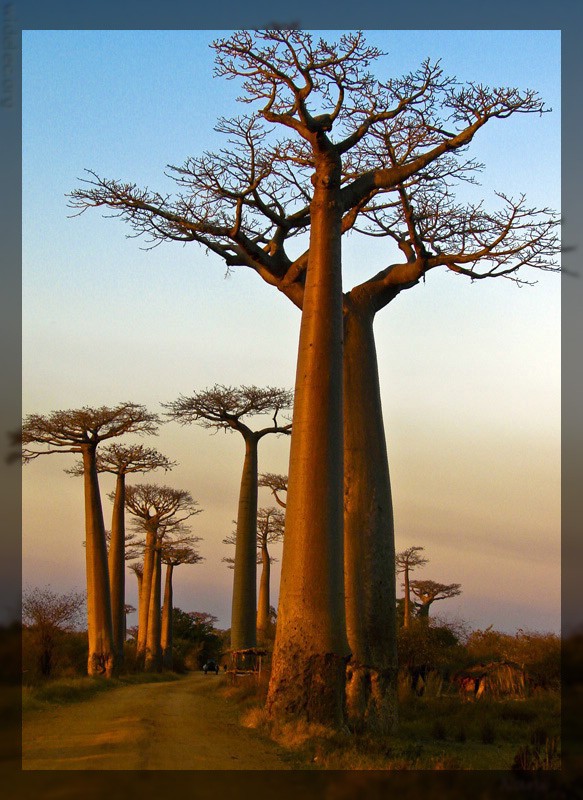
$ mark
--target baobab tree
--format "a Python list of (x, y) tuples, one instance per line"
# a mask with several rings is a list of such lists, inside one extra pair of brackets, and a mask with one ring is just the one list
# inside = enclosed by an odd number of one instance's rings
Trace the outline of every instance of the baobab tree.
[(137, 484), (126, 487), (125, 503), (127, 511), (137, 519), (138, 527), (145, 532), (143, 567), (138, 608), (138, 632), (136, 654), (137, 664), (148, 670), (160, 670), (162, 665), (161, 654), (161, 545), (164, 538), (174, 530), (179, 530), (184, 521), (194, 515), (201, 513), (202, 509), (195, 508), (198, 504), (188, 491), (175, 489), (171, 487), (151, 484)]
[(273, 508), (259, 508), (257, 522), (257, 545), (261, 560), (261, 573), (259, 587), (257, 614), (257, 629), (259, 640), (264, 641), (268, 632), (270, 617), (270, 582), (272, 557), (269, 551), (269, 545), (282, 541), (284, 533), (285, 517), (284, 513), (277, 509)]
[(143, 565), (142, 561), (137, 563), (133, 563), (129, 565), (129, 569), (135, 574), (137, 580), (138, 588), (138, 600), (141, 595), (141, 591), (143, 576)]
[(161, 638), (162, 664), (165, 669), (173, 669), (173, 655), (172, 651), (173, 639), (172, 621), (173, 617), (173, 574), (176, 567), (185, 564), (196, 564), (203, 560), (203, 556), (198, 551), (195, 546), (201, 539), (201, 537), (192, 536), (180, 537), (179, 542), (163, 540), (160, 548), (161, 562), (166, 565), (161, 622)]
[[(256, 563), (261, 565), (261, 571), (257, 604), (257, 615), (256, 620), (257, 636), (260, 643), (265, 641), (269, 626), (270, 618), (270, 579), (271, 565), (276, 559), (270, 555), (269, 545), (283, 541), (285, 514), (273, 506), (269, 508), (259, 508), (257, 516), (257, 558)], [(226, 544), (236, 545), (236, 533), (222, 540)], [(223, 561), (234, 567), (235, 559), (226, 556)]]
[(124, 642), (126, 641), (127, 633), (127, 615), (134, 613), (137, 609), (133, 605), (125, 603), (124, 606)]
[[(133, 572), (136, 577), (137, 583), (138, 609), (138, 616), (139, 614), (139, 604), (142, 592), (143, 572), (143, 561), (137, 561), (129, 564), (129, 569)], [(138, 628), (136, 625), (136, 637), (135, 635), (136, 644), (137, 646), (137, 634)], [(133, 558), (138, 558), (140, 554), (136, 553), (133, 556)]]
[[(114, 407), (84, 408), (56, 412), (46, 415), (29, 414), (24, 420), (22, 429), (23, 461), (27, 463), (40, 456), (58, 453), (81, 453), (84, 475), (88, 640), (88, 674), (111, 676), (116, 668), (105, 530), (97, 469), (97, 449), (100, 442), (126, 434), (155, 434), (160, 421), (159, 417), (147, 411), (145, 407), (132, 403), (122, 403)], [(41, 450), (30, 445), (42, 445)]]
[[(279, 423), (278, 414), (292, 406), (292, 393), (281, 388), (246, 386), (237, 388), (216, 385), (210, 389), (198, 392), (189, 397), (181, 396), (178, 400), (162, 405), (168, 409), (168, 415), (182, 424), (197, 423), (208, 429), (235, 431), (241, 434), (245, 443), (245, 456), (240, 488), (237, 518), (231, 625), (231, 648), (236, 649), (252, 648), (257, 642), (256, 614), (257, 594), (256, 566), (258, 485), (258, 444), (268, 434), (290, 434), (291, 423)], [(267, 415), (272, 416), (272, 424), (257, 430), (252, 430), (244, 419)]]
[(287, 492), (288, 479), (286, 475), (271, 473), (263, 473), (259, 475), (258, 486), (268, 488), (271, 492), (275, 500), (280, 507), (286, 508), (287, 503), (281, 497), (281, 493)]
[(410, 589), (414, 596), (418, 598), (419, 602), (418, 617), (423, 621), (427, 622), (429, 617), (429, 610), (431, 605), (436, 601), (453, 597), (461, 594), (461, 584), (457, 583), (449, 584), (444, 584), (436, 582), (432, 580), (412, 580), (410, 583)]
[[(230, 138), (227, 148), (171, 168), (180, 193), (174, 198), (90, 173), (89, 181), (70, 196), (74, 208), (108, 207), (153, 241), (197, 242), (224, 259), (229, 269), (246, 265), (302, 309), (289, 474), (289, 493), (277, 634), (268, 704), (271, 715), (297, 715), (334, 724), (343, 724), (344, 664), (351, 652), (349, 716), (376, 729), (392, 725), (396, 693), (396, 633), (393, 517), (387, 451), (385, 446), (373, 325), (375, 314), (435, 267), (444, 267), (471, 280), (514, 276), (519, 268), (554, 269), (556, 218), (545, 209), (530, 209), (524, 200), (502, 197), (503, 207), (492, 212), (456, 205), (451, 194), (454, 183), (470, 179), (480, 165), (460, 157), (475, 135), (492, 120), (545, 111), (536, 92), (465, 84), (445, 76), (438, 63), (424, 62), (419, 69), (398, 79), (378, 80), (367, 69), (383, 53), (367, 45), (361, 33), (343, 35), (336, 44), (316, 40), (306, 31), (240, 31), (214, 43), (218, 76), (243, 80), (243, 101), (258, 108), (250, 115), (220, 121), (216, 129)], [(341, 283), (341, 236), (352, 230), (390, 237), (403, 257), (344, 294)], [(305, 231), (309, 234), (308, 250), (294, 256), (287, 245)]]
[(424, 548), (420, 546), (412, 546), (400, 552), (396, 556), (396, 570), (397, 574), (402, 572), (404, 577), (404, 614), (403, 627), (409, 628), (411, 619), (411, 602), (410, 573), (414, 568), (422, 566), (428, 563), (428, 559), (420, 555)]
[[(111, 529), (108, 545), (108, 564), (112, 613), (113, 640), (119, 667), (123, 665), (125, 633), (125, 567), (127, 539), (125, 529), (125, 498), (126, 476), (133, 473), (144, 473), (161, 468), (166, 471), (175, 466), (176, 462), (171, 461), (156, 450), (139, 444), (123, 444), (113, 443), (105, 447), (98, 452), (96, 460), (97, 473), (107, 472), (116, 476), (116, 486), (112, 499), (113, 505)], [(83, 475), (83, 465), (80, 463), (65, 471), (74, 476)]]

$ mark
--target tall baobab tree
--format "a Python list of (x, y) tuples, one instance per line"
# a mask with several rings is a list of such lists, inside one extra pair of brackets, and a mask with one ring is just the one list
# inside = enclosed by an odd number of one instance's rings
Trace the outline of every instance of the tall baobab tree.
[(198, 504), (188, 491), (175, 489), (171, 487), (151, 484), (138, 484), (126, 487), (126, 497), (125, 502), (127, 511), (137, 518), (138, 525), (145, 533), (143, 568), (138, 608), (138, 632), (136, 656), (138, 665), (142, 665), (148, 670), (158, 670), (162, 667), (160, 642), (161, 633), (161, 547), (164, 537), (180, 527), (185, 520), (203, 510), (195, 508)]
[(263, 473), (259, 475), (258, 486), (268, 488), (271, 492), (275, 500), (280, 507), (286, 508), (287, 503), (281, 497), (281, 493), (287, 493), (287, 489), (288, 481), (287, 476), (273, 473)]
[[(113, 496), (113, 510), (108, 552), (108, 562), (112, 615), (113, 639), (119, 666), (123, 665), (125, 633), (125, 566), (127, 542), (125, 528), (125, 498), (126, 476), (132, 473), (144, 473), (161, 468), (167, 471), (177, 464), (171, 461), (156, 450), (139, 444), (123, 444), (113, 443), (105, 447), (98, 452), (96, 460), (97, 473), (110, 473), (116, 476), (116, 484)], [(83, 464), (78, 464), (66, 471), (72, 475), (83, 475)]]
[[(81, 453), (83, 467), (85, 506), (88, 642), (88, 674), (111, 676), (116, 669), (105, 529), (97, 469), (97, 449), (100, 442), (126, 434), (155, 434), (161, 420), (143, 406), (132, 403), (122, 403), (114, 407), (84, 408), (65, 411), (57, 411), (47, 415), (29, 414), (24, 420), (22, 429), (23, 459), (25, 464), (41, 455), (60, 453)], [(33, 445), (42, 445), (40, 450)]]
[[(268, 508), (259, 508), (257, 516), (257, 564), (261, 564), (261, 571), (257, 604), (257, 635), (259, 643), (264, 642), (268, 631), (270, 618), (270, 583), (271, 563), (276, 560), (269, 552), (269, 545), (283, 541), (285, 515), (279, 509), (272, 507)], [(224, 539), (223, 543), (236, 545), (236, 533)], [(226, 557), (221, 559), (232, 567), (234, 566), (234, 558)]]
[(133, 605), (125, 603), (124, 606), (124, 642), (126, 641), (127, 633), (127, 615), (134, 613), (137, 609)]
[(186, 564), (192, 565), (204, 560), (195, 546), (201, 539), (201, 537), (188, 536), (181, 538), (178, 542), (163, 540), (160, 548), (161, 562), (166, 565), (161, 622), (161, 638), (162, 664), (165, 669), (172, 669), (173, 665), (173, 632), (172, 628), (173, 610), (173, 579), (174, 569), (178, 566)]
[[(519, 268), (554, 269), (555, 216), (509, 199), (494, 213), (456, 206), (449, 192), (456, 181), (468, 180), (479, 165), (460, 157), (480, 129), (493, 120), (546, 110), (536, 92), (461, 83), (444, 75), (438, 63), (424, 62), (419, 69), (398, 79), (378, 80), (367, 69), (383, 53), (366, 43), (361, 33), (343, 35), (336, 44), (316, 40), (306, 31), (238, 32), (214, 43), (218, 75), (243, 80), (244, 101), (259, 109), (253, 114), (219, 122), (217, 130), (229, 137), (228, 147), (171, 169), (180, 191), (175, 199), (92, 173), (86, 185), (71, 194), (71, 205), (81, 210), (105, 205), (153, 240), (196, 241), (224, 259), (228, 267), (248, 266), (302, 309), (289, 479), (290, 483), (277, 636), (268, 703), (270, 714), (296, 715), (341, 725), (343, 718), (345, 661), (351, 651), (350, 713), (375, 728), (390, 726), (396, 694), (396, 617), (392, 502), (380, 399), (373, 323), (375, 314), (402, 291), (418, 284), (429, 269), (443, 267), (472, 279), (513, 276)], [(403, 258), (343, 295), (341, 283), (341, 235), (351, 230), (390, 236), (400, 250)], [(290, 255), (288, 243), (309, 230), (309, 249), (300, 255)], [(424, 185), (442, 187), (436, 196), (413, 192)], [(273, 126), (280, 136), (275, 141), (266, 126)]]
[(420, 546), (414, 546), (401, 551), (396, 556), (396, 574), (403, 573), (404, 583), (404, 614), (403, 627), (409, 628), (411, 620), (411, 601), (410, 572), (417, 567), (427, 564), (429, 560), (420, 554), (425, 549)]
[[(245, 441), (245, 456), (240, 488), (237, 521), (231, 623), (231, 648), (236, 649), (252, 648), (257, 644), (256, 612), (257, 596), (256, 561), (257, 535), (258, 457), (258, 446), (261, 439), (270, 434), (290, 434), (291, 423), (279, 423), (278, 414), (292, 406), (292, 393), (276, 387), (260, 388), (253, 386), (243, 386), (238, 388), (215, 385), (211, 388), (163, 405), (169, 409), (168, 415), (182, 424), (197, 423), (208, 429), (238, 431)], [(244, 419), (272, 415), (272, 424), (257, 430), (252, 430)]]
[[(136, 577), (137, 583), (138, 609), (138, 616), (139, 614), (139, 603), (142, 591), (143, 573), (143, 561), (136, 561), (129, 564), (129, 569), (133, 572)], [(132, 558), (137, 558), (141, 556), (141, 554), (135, 553)], [(136, 646), (137, 644), (137, 633), (136, 634)], [(137, 625), (135, 630), (137, 631)]]
[(275, 508), (261, 508), (258, 512), (257, 524), (258, 548), (261, 561), (261, 574), (259, 588), (257, 614), (257, 629), (259, 640), (264, 642), (268, 631), (270, 616), (270, 592), (271, 564), (274, 560), (269, 551), (269, 545), (282, 541), (284, 533), (285, 517), (284, 513)]
[(447, 599), (461, 594), (461, 584), (457, 583), (449, 584), (444, 584), (436, 582), (432, 580), (412, 580), (410, 583), (410, 589), (414, 596), (420, 601), (418, 613), (418, 617), (426, 623), (429, 617), (429, 609), (433, 602), (444, 599)]
[(143, 578), (143, 564), (144, 563), (140, 562), (129, 564), (129, 568), (135, 575), (137, 580), (138, 588), (138, 602), (141, 595), (141, 590)]

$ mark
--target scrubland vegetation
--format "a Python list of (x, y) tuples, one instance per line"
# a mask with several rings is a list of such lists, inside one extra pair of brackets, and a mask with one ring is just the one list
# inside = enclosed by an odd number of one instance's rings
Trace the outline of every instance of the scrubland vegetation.
[[(399, 640), (399, 721), (395, 732), (356, 734), (347, 728), (341, 731), (299, 720), (276, 723), (268, 718), (264, 707), (269, 678), (269, 663), (258, 681), (252, 675), (239, 678), (235, 684), (222, 680), (212, 684), (224, 700), (237, 706), (241, 724), (264, 733), (286, 749), (303, 769), (400, 770), (556, 770), (561, 768), (561, 710), (560, 639), (557, 635), (520, 631), (513, 635), (490, 629), (469, 631), (466, 625), (434, 619), (429, 626), (415, 619), (409, 629), (401, 628)], [(129, 639), (125, 646), (125, 672), (112, 679), (86, 676), (86, 633), (78, 631), (61, 631), (55, 636), (52, 677), (42, 676), (42, 641), (34, 627), (23, 629), (23, 709), (26, 713), (90, 699), (100, 692), (142, 682), (180, 680), (180, 674), (199, 669), (208, 658), (219, 658), (228, 647), (229, 632), (216, 630), (213, 615), (174, 609), (174, 670), (148, 674), (135, 670), (136, 641)], [(480, 677), (484, 688), (479, 695), (473, 690)], [(462, 681), (468, 677), (475, 681), (470, 690)]]
[[(225, 694), (240, 705), (242, 724), (261, 730), (300, 756), (308, 768), (363, 770), (556, 770), (561, 768), (561, 746), (560, 639), (556, 635), (520, 632), (513, 636), (490, 629), (473, 631), (460, 640), (449, 627), (441, 625), (424, 630), (415, 627), (406, 640), (401, 636), (400, 647), (411, 647), (416, 640), (416, 654), (427, 659), (426, 679), (416, 689), (412, 688), (413, 669), (402, 665), (399, 674), (399, 719), (397, 730), (390, 734), (368, 733), (356, 736), (350, 731), (332, 731), (326, 727), (298, 721), (274, 725), (262, 708), (267, 683), (241, 685), (223, 690)], [(478, 698), (460, 688), (455, 676), (472, 672), (487, 675), (485, 690)]]

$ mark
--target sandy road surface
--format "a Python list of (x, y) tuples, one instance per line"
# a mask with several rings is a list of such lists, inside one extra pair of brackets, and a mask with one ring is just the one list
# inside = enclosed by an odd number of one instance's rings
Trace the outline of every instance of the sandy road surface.
[(143, 684), (123, 687), (102, 693), (89, 700), (49, 710), (26, 713), (23, 722), (23, 770), (287, 770), (292, 768), (279, 747), (253, 730), (241, 726), (237, 721), (237, 707), (215, 691), (218, 682), (223, 683), (225, 677), (193, 673), (174, 682)]

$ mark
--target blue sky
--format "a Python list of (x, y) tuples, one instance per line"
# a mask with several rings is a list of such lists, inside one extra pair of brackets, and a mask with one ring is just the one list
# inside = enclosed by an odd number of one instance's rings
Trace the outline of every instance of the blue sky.
[[(158, 403), (213, 383), (293, 386), (299, 311), (246, 270), (225, 278), (223, 265), (194, 246), (166, 245), (147, 253), (120, 220), (103, 219), (97, 211), (72, 219), (65, 199), (87, 169), (160, 190), (170, 188), (164, 167), (219, 145), (213, 126), (218, 116), (238, 113), (239, 85), (213, 77), (212, 31), (24, 31), (23, 36), (23, 401), (24, 413), (133, 400), (158, 411)], [(452, 275), (435, 273), (382, 312), (375, 323), (399, 547), (424, 545), (431, 563), (418, 576), (462, 584), (463, 595), (441, 604), (441, 611), (479, 625), (559, 630), (560, 281), (557, 276), (540, 274), (538, 285), (520, 289), (505, 280), (472, 285)], [(389, 54), (380, 62), (386, 76), (414, 70), (425, 57), (440, 58), (445, 72), (462, 80), (536, 88), (554, 113), (491, 123), (477, 140), (470, 153), (488, 165), (477, 193), (488, 201), (496, 190), (527, 194), (532, 204), (560, 209), (560, 35), (551, 31), (370, 31), (366, 38)], [(219, 561), (229, 548), (221, 544), (235, 514), (243, 447), (236, 437), (167, 424), (153, 444), (181, 465), (172, 473), (151, 478), (190, 490), (205, 510), (193, 523), (206, 562), (177, 571), (176, 603), (184, 609), (210, 611), (228, 626), (231, 572)], [(36, 461), (24, 470), (24, 582), (65, 588), (83, 587), (82, 485), (63, 474), (69, 458), (54, 456)], [(386, 263), (385, 247), (351, 238), (344, 250), (345, 287), (376, 272)], [(263, 441), (259, 469), (286, 472), (288, 440)]]

